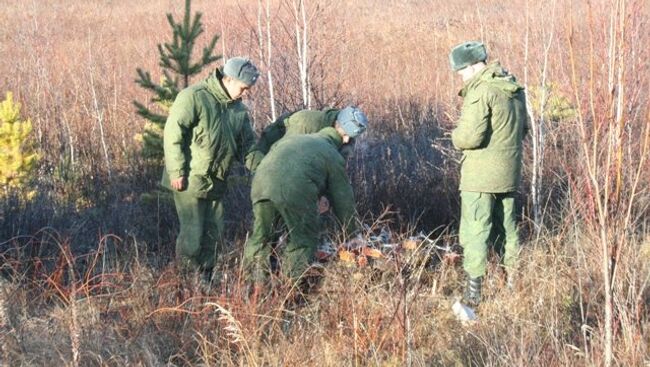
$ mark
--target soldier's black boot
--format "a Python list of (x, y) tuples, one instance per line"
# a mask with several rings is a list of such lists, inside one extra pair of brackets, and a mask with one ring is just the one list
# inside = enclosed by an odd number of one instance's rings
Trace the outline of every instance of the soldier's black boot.
[(474, 278), (468, 276), (463, 298), (463, 302), (469, 306), (473, 307), (477, 307), (481, 300), (481, 292), (483, 276)]
[(202, 292), (207, 295), (211, 292), (214, 285), (214, 272), (213, 268), (202, 268), (197, 271), (198, 282), (198, 286), (201, 291)]

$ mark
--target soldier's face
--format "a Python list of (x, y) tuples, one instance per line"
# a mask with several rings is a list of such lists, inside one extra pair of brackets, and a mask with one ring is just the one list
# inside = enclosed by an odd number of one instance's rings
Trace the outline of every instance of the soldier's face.
[(349, 143), (351, 138), (350, 137), (337, 123), (335, 127), (335, 129), (341, 137), (343, 145)]
[(470, 79), (475, 74), (473, 66), (469, 66), (467, 67), (466, 67), (457, 71), (457, 74), (461, 76), (463, 81), (464, 82), (465, 82)]
[(486, 64), (483, 62), (479, 62), (472, 65), (466, 67), (456, 72), (462, 77), (463, 82), (466, 82), (472, 78), (485, 68)]
[(243, 97), (252, 86), (250, 86), (236, 79), (228, 77), (223, 77), (223, 83), (228, 93), (233, 100)]

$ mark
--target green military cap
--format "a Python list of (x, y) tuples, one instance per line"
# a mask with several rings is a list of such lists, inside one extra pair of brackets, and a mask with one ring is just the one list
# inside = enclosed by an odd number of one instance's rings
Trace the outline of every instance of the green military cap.
[(257, 68), (248, 58), (240, 57), (233, 57), (228, 60), (225, 64), (223, 69), (223, 73), (227, 76), (231, 77), (240, 81), (244, 83), (249, 86), (251, 86), (255, 84), (260, 74)]
[(454, 47), (449, 55), (450, 64), (453, 71), (458, 71), (466, 67), (476, 63), (485, 61), (487, 58), (487, 52), (484, 44), (477, 41), (467, 41)]

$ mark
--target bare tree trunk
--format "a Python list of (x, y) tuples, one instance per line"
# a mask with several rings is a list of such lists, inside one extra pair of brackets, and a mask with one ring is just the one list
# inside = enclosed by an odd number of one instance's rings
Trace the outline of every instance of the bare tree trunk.
[[(610, 275), (610, 257), (606, 223), (601, 223), (601, 231), (602, 259), (602, 272), (604, 280), (605, 294), (605, 345), (604, 354), (605, 366), (611, 366), (613, 359), (613, 334), (612, 330), (613, 326), (612, 290)], [(601, 220), (605, 220), (603, 217)]]
[[(528, 112), (530, 124), (530, 131), (532, 139), (532, 148), (533, 162), (531, 184), (532, 211), (533, 221), (535, 225), (536, 234), (540, 234), (540, 224), (538, 220), (538, 213), (540, 213), (538, 195), (539, 190), (538, 183), (539, 179), (538, 158), (536, 119), (534, 110), (532, 106), (530, 95), (527, 93), (526, 106)], [(530, 15), (529, 2), (526, 0), (526, 23), (525, 42), (524, 65), (524, 85), (527, 92), (529, 91), (528, 65), (530, 64), (529, 55), (530, 27)]]
[(554, 40), (555, 32), (555, 12), (557, 0), (553, 0), (552, 5), (552, 10), (551, 19), (553, 19), (550, 32), (547, 43), (544, 50), (544, 61), (542, 71), (542, 77), (540, 83), (541, 90), (540, 101), (540, 115), (539, 122), (537, 126), (536, 142), (536, 155), (538, 160), (536, 170), (537, 185), (534, 198), (535, 206), (534, 219), (538, 226), (537, 234), (540, 234), (541, 224), (541, 186), (542, 188), (541, 178), (543, 174), (544, 162), (546, 129), (545, 118), (545, 112), (548, 99), (547, 77), (548, 71), (548, 62), (550, 50)]
[[(257, 22), (257, 29), (258, 51), (258, 57), (261, 62), (265, 62), (264, 41), (264, 35), (262, 23), (263, 11), (263, 7), (262, 0), (258, 0), (257, 5), (258, 3)], [(268, 67), (270, 66), (266, 65), (268, 69)]]
[(298, 56), (298, 64), (300, 75), (303, 102), (303, 106), (307, 108), (311, 108), (311, 90), (309, 76), (308, 64), (309, 56), (308, 47), (309, 31), (308, 33), (309, 24), (306, 13), (306, 0), (299, 0), (293, 3), (295, 20), (296, 38), (296, 44)]
[(301, 0), (302, 5), (301, 9), (303, 32), (303, 56), (302, 60), (303, 80), (304, 87), (306, 98), (306, 104), (308, 109), (312, 108), (311, 107), (311, 86), (308, 69), (309, 52), (308, 43), (308, 39), (309, 35), (308, 30), (308, 23), (306, 15), (306, 7), (305, 0)]
[[(552, 42), (553, 35), (554, 23), (548, 45), (545, 47), (544, 60), (544, 65), (542, 69), (542, 79), (540, 83), (541, 98), (540, 99), (540, 116), (539, 121), (537, 121), (529, 93), (526, 99), (526, 108), (528, 112), (530, 124), (530, 133), (533, 146), (532, 150), (533, 156), (533, 160), (532, 175), (530, 187), (530, 194), (532, 201), (532, 214), (535, 225), (535, 231), (539, 236), (541, 229), (541, 176), (543, 168), (544, 156), (544, 108), (546, 104), (546, 77), (549, 49)], [(524, 68), (524, 85), (527, 91), (529, 91), (528, 65), (530, 64), (529, 55), (530, 31), (530, 4), (526, 0), (526, 33), (525, 37)]]
[[(612, 97), (612, 107), (613, 111), (611, 121), (614, 125), (614, 133), (609, 132), (612, 140), (610, 151), (616, 155), (614, 196), (615, 204), (618, 205), (621, 198), (621, 191), (623, 183), (623, 132), (625, 123), (623, 105), (625, 94), (624, 72), (626, 66), (624, 61), (625, 45), (626, 5), (625, 0), (617, 0), (612, 11), (610, 34), (611, 39), (609, 53), (610, 77), (609, 82), (614, 82), (613, 76), (616, 75), (616, 82), (610, 86), (610, 93)], [(624, 243), (614, 243), (614, 246), (610, 246), (605, 236), (601, 233), (602, 249), (602, 269), (605, 286), (605, 343), (604, 358), (606, 366), (611, 366), (613, 361), (613, 276), (616, 269), (616, 254)], [(623, 228), (624, 234), (629, 228)], [(605, 233), (606, 227), (600, 231)]]
[[(553, 42), (555, 31), (555, 13), (556, 1), (554, 0), (552, 4), (552, 12), (551, 17), (553, 20), (549, 36), (548, 41), (544, 47), (544, 61), (542, 69), (542, 74), (540, 82), (539, 120), (536, 119), (530, 99), (528, 97), (526, 106), (530, 117), (531, 126), (533, 163), (531, 185), (531, 191), (533, 218), (536, 229), (536, 234), (539, 235), (541, 230), (541, 186), (542, 188), (541, 177), (543, 172), (545, 140), (545, 112), (548, 96), (546, 81), (548, 69), (548, 60), (551, 46)], [(529, 81), (528, 77), (529, 51), (529, 41), (530, 37), (529, 30), (529, 3), (526, 1), (527, 15), (527, 22), (525, 41), (525, 86), (528, 90)]]
[(616, 190), (615, 192), (617, 204), (620, 199), (622, 184), (623, 154), (623, 143), (622, 139), (625, 122), (623, 118), (624, 109), (623, 105), (625, 93), (624, 73), (625, 67), (624, 49), (625, 43), (625, 0), (621, 0), (618, 10), (620, 15), (619, 18), (619, 37), (620, 41), (618, 44), (617, 91), (618, 89), (617, 100), (615, 106), (616, 114), (615, 118), (616, 126), (617, 152), (617, 165)]
[[(260, 62), (265, 62), (268, 85), (271, 114), (271, 121), (275, 120), (277, 115), (276, 111), (273, 79), (272, 74), (272, 48), (271, 25), (270, 0), (266, 0), (266, 6), (262, 5), (262, 0), (258, 0), (257, 33), (258, 37), (259, 55)], [(264, 44), (266, 37), (266, 45)], [(263, 17), (265, 18), (263, 22)]]
[[(610, 241), (616, 237), (609, 232), (610, 225), (615, 232), (617, 229), (614, 220), (610, 224), (610, 211), (611, 203), (610, 198), (611, 178), (610, 171), (614, 152), (612, 124), (612, 116), (603, 115), (603, 113), (597, 113), (594, 99), (595, 83), (594, 73), (595, 69), (594, 54), (594, 24), (590, 23), (590, 51), (589, 60), (590, 76), (588, 81), (589, 105), (586, 110), (588, 118), (584, 119), (583, 108), (579, 94), (581, 90), (576, 70), (576, 54), (574, 48), (574, 36), (573, 19), (570, 17), (569, 51), (571, 70), (571, 76), (578, 115), (577, 126), (582, 141), (581, 148), (584, 155), (585, 175), (588, 179), (589, 189), (592, 193), (596, 223), (594, 227), (597, 231), (601, 248), (601, 271), (603, 278), (605, 298), (604, 313), (604, 339), (603, 358), (605, 366), (611, 366), (613, 361), (613, 318), (610, 256)], [(600, 146), (598, 136), (602, 127), (608, 139), (607, 145)], [(614, 47), (618, 43), (611, 40), (610, 46)], [(599, 174), (601, 165), (603, 167), (604, 175)], [(610, 61), (609, 66), (616, 65)], [(609, 57), (615, 55), (610, 52)], [(608, 71), (611, 78), (611, 70)], [(591, 126), (587, 125), (591, 121)]]
[[(271, 109), (272, 121), (275, 121), (277, 117), (276, 109), (275, 105), (274, 86), (272, 74), (272, 48), (271, 25), (270, 0), (266, 0), (266, 25), (267, 47), (267, 76), (269, 92), (270, 103)], [(261, 27), (260, 32), (261, 34)]]

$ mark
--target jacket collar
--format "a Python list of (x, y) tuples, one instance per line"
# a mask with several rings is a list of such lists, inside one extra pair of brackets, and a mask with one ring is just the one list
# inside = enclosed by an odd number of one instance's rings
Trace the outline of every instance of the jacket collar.
[(343, 144), (342, 139), (342, 138), (336, 130), (335, 128), (331, 127), (327, 127), (322, 129), (318, 132), (319, 135), (323, 137), (332, 145), (338, 150), (341, 146)]
[(225, 104), (229, 104), (234, 103), (240, 101), (240, 99), (233, 100), (228, 93), (224, 86), (222, 81), (223, 77), (222, 71), (218, 67), (206, 80), (207, 88), (210, 93), (221, 103)]
[(459, 91), (458, 95), (464, 98), (468, 91), (474, 88), (481, 83), (487, 80), (508, 75), (506, 71), (500, 65), (499, 61), (493, 61), (487, 65), (475, 75), (464, 83), (463, 88)]
[(326, 121), (328, 122), (330, 126), (333, 126), (337, 118), (340, 111), (340, 109), (330, 108), (326, 108), (322, 110), (325, 114)]

